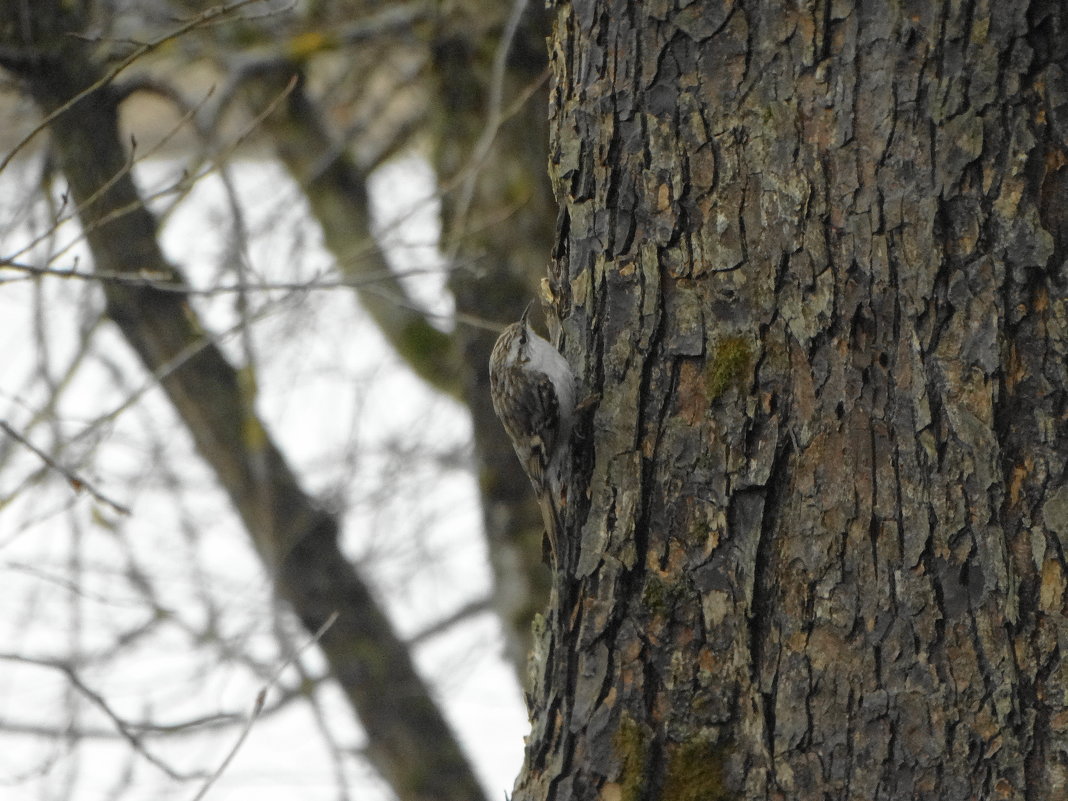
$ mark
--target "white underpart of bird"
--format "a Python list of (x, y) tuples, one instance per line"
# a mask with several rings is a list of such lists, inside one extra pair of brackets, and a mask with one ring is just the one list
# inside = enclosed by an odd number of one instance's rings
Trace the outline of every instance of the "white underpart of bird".
[(553, 558), (558, 566), (560, 558), (561, 513), (565, 502), (565, 484), (570, 464), (570, 438), (575, 410), (575, 383), (573, 373), (566, 359), (546, 340), (533, 331), (528, 320), (529, 306), (519, 321), (507, 327), (498, 339), (490, 359), (491, 396), (495, 410), (510, 437), (516, 453), (536, 492)]

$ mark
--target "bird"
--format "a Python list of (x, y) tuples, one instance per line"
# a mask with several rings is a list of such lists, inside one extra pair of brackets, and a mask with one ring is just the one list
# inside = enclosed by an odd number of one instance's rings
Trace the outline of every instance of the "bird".
[(561, 558), (559, 547), (562, 534), (561, 514), (565, 501), (565, 484), (570, 466), (570, 437), (574, 421), (576, 402), (575, 377), (568, 362), (551, 343), (536, 333), (528, 322), (531, 305), (527, 306), (519, 321), (506, 327), (497, 340), (490, 357), (490, 391), (494, 410), (510, 438), (518, 458), (536, 493), (550, 547), (552, 562), (558, 566)]

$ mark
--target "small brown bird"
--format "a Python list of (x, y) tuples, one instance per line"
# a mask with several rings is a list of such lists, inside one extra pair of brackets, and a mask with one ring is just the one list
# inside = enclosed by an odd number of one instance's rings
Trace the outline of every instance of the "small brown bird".
[(497, 340), (490, 358), (490, 387), (493, 406), (511, 440), (518, 457), (537, 494), (554, 562), (558, 566), (560, 557), (559, 544), (564, 485), (569, 464), (568, 453), (575, 409), (575, 381), (569, 363), (548, 341), (534, 332), (528, 321), (529, 304), (519, 321), (508, 326)]

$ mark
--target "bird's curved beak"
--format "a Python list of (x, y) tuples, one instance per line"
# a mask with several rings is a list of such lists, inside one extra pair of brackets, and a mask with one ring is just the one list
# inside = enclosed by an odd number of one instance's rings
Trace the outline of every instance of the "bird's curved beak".
[(530, 326), (528, 317), (531, 309), (534, 304), (534, 301), (529, 302), (522, 315), (520, 319), (521, 324), (526, 327)]

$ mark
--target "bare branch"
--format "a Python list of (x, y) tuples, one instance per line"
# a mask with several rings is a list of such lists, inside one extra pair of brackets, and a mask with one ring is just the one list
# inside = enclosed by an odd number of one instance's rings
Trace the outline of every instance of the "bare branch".
[[(453, 240), (453, 257), (458, 249), (467, 215), (473, 200), (479, 172), (488, 155), (499, 130), (508, 115), (502, 111), (504, 84), (508, 54), (527, 5), (527, 0), (513, 0), (513, 5), (495, 52), (490, 83), (486, 125), (472, 152), (468, 169), (461, 182), (455, 217), (456, 235)], [(548, 76), (547, 70), (526, 94), (519, 98), (523, 104)]]
[(99, 79), (72, 97), (66, 102), (49, 113), (0, 161), (0, 173), (8, 166), (16, 154), (52, 122), (56, 118), (81, 100), (109, 83), (135, 61), (164, 44), (210, 22), (229, 15), (241, 8), (265, 0), (238, 0), (234, 3), (207, 9), (173, 31), (140, 46)]
[(52, 660), (37, 658), (16, 654), (0, 653), (0, 660), (51, 668), (63, 672), (74, 688), (104, 713), (112, 722), (118, 732), (136, 752), (171, 778), (181, 782), (202, 777), (204, 772), (184, 773), (176, 770), (148, 751), (141, 742), (140, 737), (121, 716), (114, 711), (103, 696), (90, 688), (80, 677), (72, 665), (62, 660)]
[(97, 500), (106, 504), (122, 515), (130, 515), (131, 511), (128, 507), (113, 500), (98, 490), (92, 483), (60, 464), (46, 453), (38, 448), (9, 425), (6, 421), (0, 420), (0, 429), (34, 453), (49, 467), (63, 475), (72, 488), (77, 493), (87, 491)]
[(339, 613), (335, 610), (320, 627), (298, 651), (282, 663), (268, 681), (261, 687), (256, 696), (253, 707), (246, 722), (245, 726), (229, 752), (216, 770), (206, 781), (191, 801), (200, 801), (223, 773), (242, 746), (256, 721), (263, 710), (267, 694), (272, 687), (276, 684), (282, 672), (298, 659), (303, 652), (319, 641), (326, 632), (338, 619)]
[(484, 597), (468, 602), (450, 614), (417, 632), (407, 640), (410, 645), (417, 645), (444, 633), (456, 625), (475, 616), (493, 611), (493, 599), (489, 597)]

